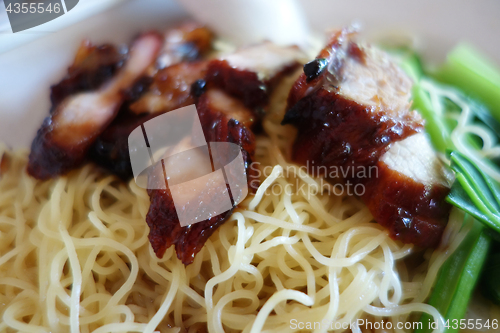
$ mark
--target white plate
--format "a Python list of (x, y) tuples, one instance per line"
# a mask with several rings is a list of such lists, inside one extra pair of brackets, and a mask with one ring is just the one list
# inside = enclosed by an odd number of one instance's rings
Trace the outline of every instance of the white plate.
[[(14, 147), (28, 147), (43, 118), (49, 113), (49, 86), (60, 80), (73, 57), (76, 49), (82, 39), (88, 38), (97, 43), (107, 42), (120, 43), (127, 42), (140, 31), (152, 28), (163, 28), (181, 20), (187, 16), (177, 3), (169, 0), (133, 0), (119, 5), (66, 28), (4, 53), (0, 54), (0, 140)], [(421, 46), (428, 57), (438, 59), (457, 42), (464, 40), (478, 47), (498, 64), (500, 63), (500, 45), (499, 41), (500, 29), (500, 0), (428, 0), (412, 1), (390, 0), (300, 0), (313, 28), (318, 31), (350, 23), (355, 20), (362, 23), (367, 36), (374, 38), (381, 35), (412, 35), (417, 36)], [(224, 0), (211, 0), (215, 5), (223, 6)], [(241, 3), (240, 10), (245, 11), (243, 0), (233, 0)], [(6, 10), (0, 3), (0, 10)], [(261, 19), (256, 15), (255, 20)]]

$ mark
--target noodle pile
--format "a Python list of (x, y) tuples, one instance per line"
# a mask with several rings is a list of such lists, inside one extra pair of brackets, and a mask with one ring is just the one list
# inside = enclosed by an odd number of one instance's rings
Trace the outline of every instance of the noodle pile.
[[(177, 260), (173, 246), (169, 248), (161, 260), (156, 257), (148, 242), (145, 218), (149, 205), (147, 193), (133, 182), (125, 184), (90, 164), (63, 177), (41, 183), (26, 174), (27, 152), (6, 152), (8, 166), (0, 178), (0, 332), (181, 332), (233, 332), (280, 332), (299, 331), (298, 325), (314, 322), (330, 323), (314, 329), (318, 332), (330, 330), (334, 323), (350, 323), (361, 317), (377, 322), (383, 317), (395, 323), (409, 321), (412, 313), (428, 312), (437, 320), (442, 319), (436, 310), (423, 302), (428, 295), (440, 266), (464, 236), (467, 228), (462, 228), (463, 214), (453, 211), (442, 245), (438, 250), (425, 252), (425, 261), (414, 270), (401, 259), (412, 256), (413, 247), (391, 240), (384, 229), (373, 221), (368, 210), (357, 198), (324, 193), (320, 180), (294, 170), (283, 156), (289, 147), (290, 130), (267, 120), (264, 125), (268, 136), (257, 139), (257, 160), (261, 163), (260, 170), (271, 170), (270, 175), (261, 175), (262, 183), (256, 195), (248, 197), (232, 216), (207, 242), (192, 264), (186, 267)], [(279, 192), (274, 188), (287, 186), (292, 190)], [(355, 326), (350, 328), (357, 333), (365, 328)]]
[(353, 196), (332, 194), (324, 180), (311, 177), (302, 169), (288, 162), (294, 129), (279, 125), (288, 91), (296, 75), (292, 75), (281, 84), (272, 98), (268, 116), (263, 125), (267, 136), (257, 138), (256, 165), (261, 176), (261, 184), (256, 194), (248, 197), (236, 210), (232, 217), (212, 235), (191, 265), (185, 267), (177, 258), (173, 247), (169, 248), (162, 259), (157, 258), (148, 242), (145, 218), (149, 205), (149, 195), (132, 181), (126, 184), (90, 164), (63, 177), (43, 182), (33, 179), (26, 174), (27, 152), (10, 152), (0, 146), (0, 156), (5, 155), (0, 172), (0, 332), (216, 332), (246, 332), (345, 331), (346, 324), (355, 333), (371, 330), (356, 324), (358, 319), (392, 322), (394, 332), (413, 331), (397, 328), (395, 324), (415, 321), (422, 312), (430, 313), (437, 321), (443, 320), (435, 308), (423, 303), (429, 294), (440, 266), (460, 243), (470, 226), (458, 210), (453, 210), (441, 246), (436, 250), (416, 254), (412, 246), (392, 240), (381, 226), (375, 223), (366, 206)]

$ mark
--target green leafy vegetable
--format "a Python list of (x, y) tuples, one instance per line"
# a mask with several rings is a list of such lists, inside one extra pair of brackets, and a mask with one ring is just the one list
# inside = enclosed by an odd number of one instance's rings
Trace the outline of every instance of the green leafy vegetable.
[[(467, 119), (467, 125), (488, 127), (500, 137), (500, 71), (471, 47), (460, 45), (450, 53), (445, 64), (435, 72), (435, 78), (452, 86), (441, 85), (426, 76), (419, 58), (412, 50), (396, 50), (392, 53), (401, 67), (415, 82), (413, 90), (413, 107), (420, 112), (426, 122), (425, 127), (433, 145), (438, 151), (445, 154), (450, 152), (451, 166), (456, 174), (456, 179), (446, 200), (475, 218), (473, 227), (459, 247), (446, 261), (438, 274), (435, 287), (428, 302), (440, 312), (448, 324), (455, 320), (463, 319), (472, 293), (482, 272), (492, 243), (492, 237), (500, 237), (500, 188), (497, 182), (485, 173), (468, 157), (458, 152), (452, 140), (452, 134), (460, 125), (462, 130), (465, 124), (462, 120)], [(500, 257), (489, 257), (490, 269), (484, 273), (483, 281), (488, 294), (496, 301), (500, 302)], [(480, 151), (482, 147), (481, 137), (465, 132), (464, 137), (470, 148)], [(423, 315), (421, 319), (422, 327), (416, 332), (425, 333), (432, 331), (431, 316)], [(447, 325), (444, 332), (452, 333), (457, 331), (454, 325)], [(467, 115), (465, 108), (473, 113), (473, 118)], [(482, 164), (491, 165), (490, 161), (483, 159)]]
[[(449, 324), (456, 319), (459, 321), (464, 317), (470, 299), (475, 287), (483, 266), (487, 257), (491, 242), (491, 238), (483, 225), (475, 221), (472, 229), (458, 248), (447, 260), (441, 268), (435, 286), (428, 303), (433, 306), (443, 315), (445, 322)], [(424, 314), (421, 318), (422, 327), (414, 333), (427, 333), (432, 331), (431, 316)], [(444, 332), (451, 333), (459, 331), (453, 328), (453, 325), (446, 325)]]
[(490, 228), (500, 233), (500, 188), (497, 182), (483, 172), (466, 156), (456, 151), (451, 153), (452, 168), (456, 173), (456, 180), (447, 199), (447, 201), (470, 214)]
[(471, 107), (471, 108), (475, 115), (482, 123), (488, 127), (500, 138), (500, 122), (495, 119), (490, 112), (484, 105), (473, 99), (469, 98), (468, 103)]

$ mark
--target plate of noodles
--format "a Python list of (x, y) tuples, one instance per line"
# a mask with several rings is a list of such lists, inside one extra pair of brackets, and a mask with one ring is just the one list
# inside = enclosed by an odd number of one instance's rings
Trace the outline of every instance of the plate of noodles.
[(319, 1), (165, 1), (130, 1), (0, 55), (0, 332), (389, 332), (500, 332), (500, 48), (492, 41), (500, 26), (496, 17), (500, 7), (496, 2), (446, 1), (438, 5), (430, 1), (402, 5), (396, 1), (346, 3)]

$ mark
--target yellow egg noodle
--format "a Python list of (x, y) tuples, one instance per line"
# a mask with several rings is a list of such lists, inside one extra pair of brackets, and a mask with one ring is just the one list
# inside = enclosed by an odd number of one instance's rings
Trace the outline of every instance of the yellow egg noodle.
[[(256, 158), (262, 170), (271, 171), (261, 177), (261, 185), (256, 194), (248, 197), (232, 216), (207, 242), (192, 264), (186, 267), (177, 259), (173, 247), (169, 248), (162, 259), (157, 258), (150, 247), (145, 219), (149, 204), (148, 194), (131, 180), (127, 185), (90, 164), (63, 177), (43, 182), (26, 175), (27, 152), (9, 152), (5, 147), (0, 150), (0, 157), (5, 152), (8, 167), (0, 179), (0, 332), (178, 332), (185, 329), (189, 332), (293, 332), (315, 323), (314, 332), (343, 331), (341, 323), (353, 324), (360, 318), (390, 321), (394, 323), (415, 320), (415, 314), (425, 312), (442, 321), (436, 309), (424, 303), (442, 263), (464, 237), (468, 226), (462, 227), (463, 214), (453, 209), (441, 248), (425, 252), (425, 261), (415, 269), (402, 260), (411, 256), (414, 248), (391, 239), (385, 229), (374, 222), (367, 208), (356, 198), (325, 193), (322, 180), (310, 176), (285, 160), (290, 146), (290, 129), (267, 119), (264, 126), (267, 137), (258, 137)], [(366, 328), (350, 325), (353, 332), (361, 332)], [(276, 186), (293, 190), (278, 192)], [(409, 331), (395, 328), (395, 332)]]

